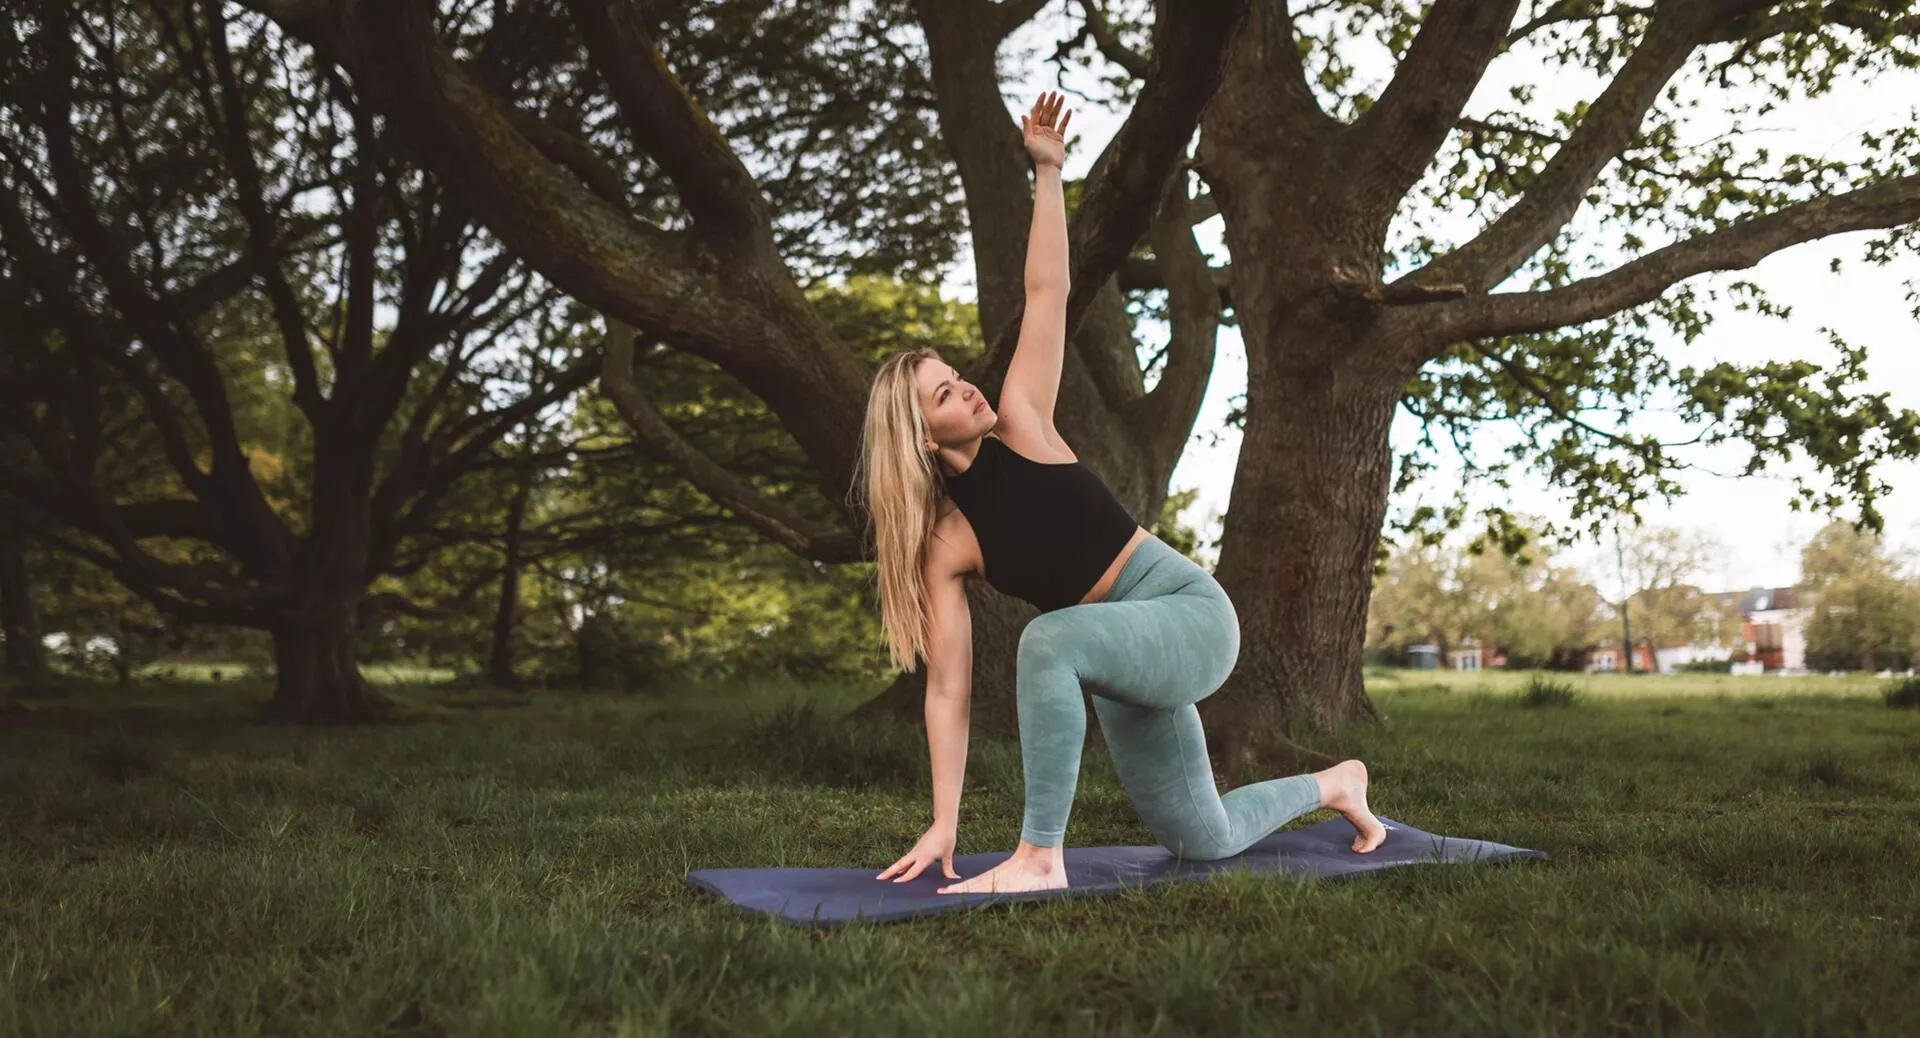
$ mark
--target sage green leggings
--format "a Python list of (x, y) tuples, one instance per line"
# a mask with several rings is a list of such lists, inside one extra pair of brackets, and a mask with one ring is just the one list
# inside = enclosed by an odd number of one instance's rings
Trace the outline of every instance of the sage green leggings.
[(1150, 536), (1136, 547), (1104, 598), (1040, 614), (1023, 629), (1017, 654), (1017, 707), (1025, 781), (1022, 839), (1042, 848), (1063, 844), (1087, 729), (1082, 689), (1090, 693), (1112, 760), (1130, 800), (1158, 843), (1187, 860), (1211, 860), (1233, 856), (1289, 821), (1319, 807), (1318, 782), (1308, 773), (1250, 784), (1218, 794), (1195, 704), (1221, 686), (1234, 668), (1241, 642), (1237, 615), (1224, 590), (1207, 571), (1158, 538)]

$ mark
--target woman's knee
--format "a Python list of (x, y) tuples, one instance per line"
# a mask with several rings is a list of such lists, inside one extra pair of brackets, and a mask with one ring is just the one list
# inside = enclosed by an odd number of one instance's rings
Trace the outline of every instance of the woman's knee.
[(1235, 849), (1228, 847), (1197, 820), (1190, 820), (1185, 824), (1174, 824), (1148, 827), (1160, 844), (1184, 860), (1209, 861), (1229, 857), (1236, 853)]
[(1075, 629), (1057, 619), (1058, 613), (1047, 613), (1036, 617), (1025, 626), (1019, 638), (1016, 655), (1017, 673), (1024, 675), (1058, 667), (1073, 668), (1072, 658), (1076, 647)]

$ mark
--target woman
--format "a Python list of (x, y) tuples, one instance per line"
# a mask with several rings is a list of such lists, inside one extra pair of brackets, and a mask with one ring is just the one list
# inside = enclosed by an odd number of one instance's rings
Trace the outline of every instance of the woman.
[(877, 549), (879, 589), (891, 658), (905, 670), (927, 660), (926, 711), (935, 802), (933, 823), (914, 848), (876, 878), (907, 882), (936, 860), (950, 879), (968, 737), (972, 629), (962, 579), (971, 573), (1043, 610), (1021, 633), (1017, 661), (1017, 707), (1026, 793), (1021, 842), (1009, 860), (984, 874), (939, 888), (942, 893), (1012, 892), (1067, 887), (1062, 847), (1085, 737), (1083, 682), (1092, 697), (1117, 773), (1154, 837), (1177, 855), (1210, 860), (1232, 856), (1297, 816), (1321, 807), (1336, 809), (1356, 826), (1355, 852), (1371, 852), (1386, 834), (1366, 805), (1367, 773), (1360, 761), (1217, 793), (1195, 704), (1223, 684), (1238, 656), (1240, 626), (1232, 604), (1211, 575), (1136, 523), (1060, 438), (1052, 419), (1063, 360), (1068, 275), (1062, 177), (1066, 121), (1060, 95), (1048, 92), (1021, 119), (1025, 146), (1035, 165), (1035, 206), (1026, 261), (1026, 309), (997, 410), (931, 348), (890, 357), (876, 376), (865, 417), (861, 463)]

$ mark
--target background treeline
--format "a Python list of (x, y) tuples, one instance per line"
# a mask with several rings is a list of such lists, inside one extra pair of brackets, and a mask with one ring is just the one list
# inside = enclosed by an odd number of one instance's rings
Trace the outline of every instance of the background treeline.
[[(1621, 591), (1635, 647), (1724, 646), (1734, 661), (1748, 657), (1738, 609), (1746, 586), (1701, 587), (1697, 574), (1718, 569), (1727, 549), (1712, 537), (1665, 528), (1625, 529), (1597, 580), (1559, 561), (1556, 552), (1536, 542), (1514, 554), (1474, 543), (1417, 544), (1388, 555), (1381, 568), (1369, 613), (1368, 646), (1373, 657), (1384, 662), (1403, 662), (1408, 645), (1431, 644), (1446, 652), (1472, 642), (1504, 655), (1509, 668), (1579, 669), (1589, 649), (1622, 645)], [(1920, 572), (1908, 554), (1890, 549), (1881, 536), (1836, 520), (1819, 531), (1802, 549), (1797, 608), (1806, 609), (1806, 667), (1814, 671), (1906, 670), (1920, 657)]]

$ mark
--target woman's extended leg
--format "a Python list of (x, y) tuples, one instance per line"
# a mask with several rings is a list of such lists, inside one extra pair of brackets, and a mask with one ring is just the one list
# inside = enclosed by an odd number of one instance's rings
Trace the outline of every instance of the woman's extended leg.
[(1301, 774), (1243, 785), (1220, 795), (1217, 790), (1197, 709), (1190, 704), (1168, 709), (1142, 707), (1096, 693), (1092, 699), (1116, 770), (1133, 804), (1157, 842), (1185, 859), (1212, 860), (1236, 855), (1288, 822), (1321, 806), (1322, 786), (1313, 774)]

